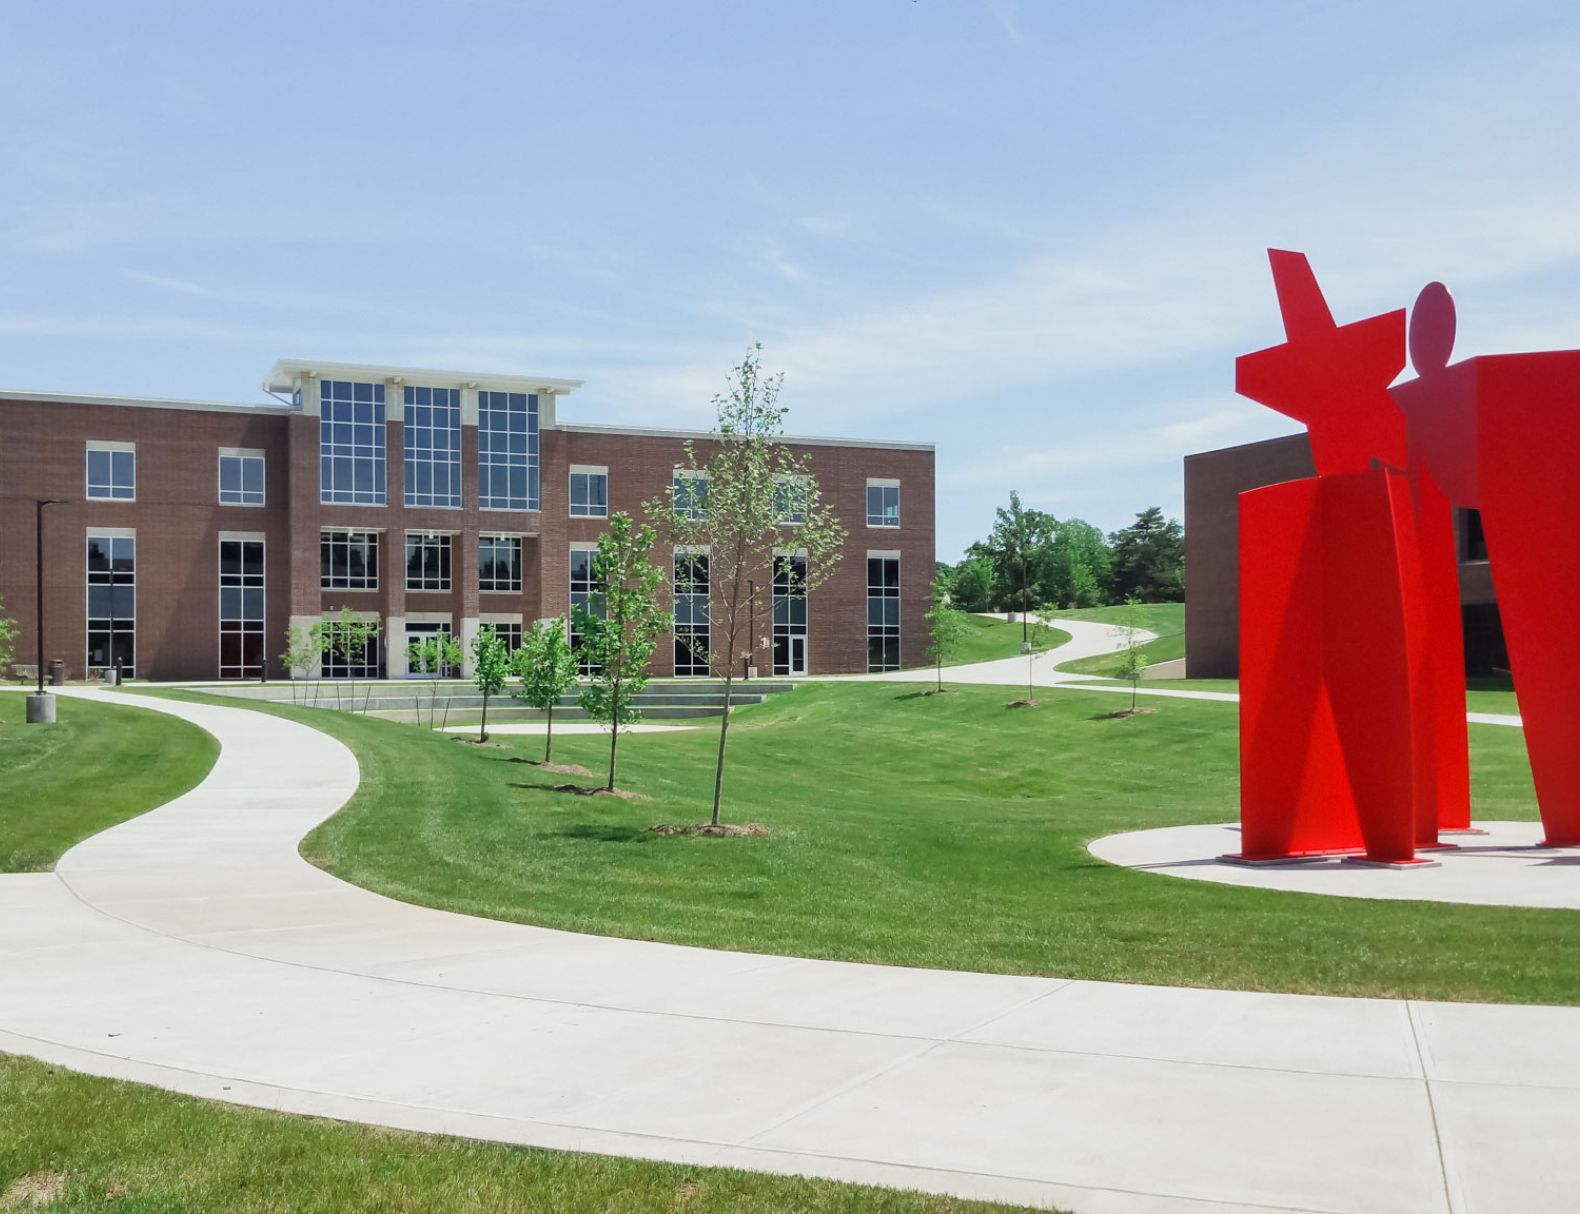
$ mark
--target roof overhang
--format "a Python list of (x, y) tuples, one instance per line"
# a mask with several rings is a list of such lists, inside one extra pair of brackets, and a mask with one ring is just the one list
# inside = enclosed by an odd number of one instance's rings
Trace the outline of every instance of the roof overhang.
[(431, 387), (460, 387), (535, 393), (546, 395), (566, 395), (583, 386), (584, 381), (531, 375), (398, 367), (378, 364), (366, 364), (297, 359), (282, 359), (274, 364), (263, 381), (264, 391), (272, 393), (288, 393), (298, 388), (303, 381), (315, 379), (335, 379), (416, 384)]

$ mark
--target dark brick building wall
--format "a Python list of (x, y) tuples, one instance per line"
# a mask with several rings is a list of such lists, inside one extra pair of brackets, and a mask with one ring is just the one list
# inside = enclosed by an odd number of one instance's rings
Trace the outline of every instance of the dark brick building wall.
[[(1239, 672), (1238, 494), (1248, 490), (1316, 475), (1307, 435), (1299, 434), (1188, 456), (1184, 462), (1185, 514), (1186, 676), (1200, 678), (1234, 678)], [(1465, 625), (1467, 666), (1471, 673), (1483, 673), (1506, 665), (1489, 565), (1471, 539), (1475, 524), (1470, 512), (1456, 511), (1460, 590)]]
[[(641, 516), (641, 503), (664, 492), (683, 456), (686, 435), (567, 425), (540, 432), (540, 512), (482, 512), (478, 507), (476, 426), (462, 427), (462, 506), (458, 509), (404, 507), (401, 408), (391, 401), (386, 436), (388, 506), (320, 504), (318, 418), (288, 406), (206, 406), (167, 402), (88, 403), (50, 394), (51, 399), (0, 398), (0, 604), (19, 624), (15, 662), (32, 663), (36, 645), (33, 502), (41, 497), (66, 499), (46, 511), (44, 654), (80, 677), (86, 666), (86, 537), (93, 529), (136, 530), (137, 674), (154, 679), (209, 679), (218, 677), (219, 536), (223, 532), (262, 535), (266, 545), (266, 647), (270, 677), (285, 677), (279, 658), (287, 623), (347, 608), (392, 619), (447, 615), (457, 635), (465, 618), (520, 615), (524, 624), (567, 611), (569, 545), (597, 540), (605, 520), (568, 517), (568, 477), (572, 464), (608, 467), (610, 511)], [(836, 673), (866, 670), (866, 555), (869, 550), (901, 553), (902, 664), (921, 665), (926, 641), (926, 597), (934, 566), (934, 455), (929, 447), (818, 441), (791, 445), (809, 456), (818, 483), (851, 534), (835, 575), (809, 595), (808, 673)], [(378, 590), (321, 590), (319, 538), (326, 526), (381, 532)], [(136, 444), (136, 501), (88, 501), (85, 496), (86, 446), (93, 441)], [(423, 529), (452, 535), (452, 590), (410, 591), (405, 586), (404, 533)], [(218, 505), (218, 449), (261, 449), (267, 462), (265, 506)], [(523, 585), (519, 594), (478, 590), (478, 535), (517, 534), (522, 538)], [(867, 478), (901, 481), (901, 528), (866, 527)], [(655, 674), (673, 673), (673, 647), (665, 644), (654, 661)], [(757, 632), (772, 632), (767, 589)]]

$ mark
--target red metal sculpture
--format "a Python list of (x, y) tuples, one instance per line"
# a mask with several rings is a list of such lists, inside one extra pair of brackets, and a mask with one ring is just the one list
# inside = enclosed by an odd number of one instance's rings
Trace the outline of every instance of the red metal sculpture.
[[(1241, 594), (1242, 852), (1238, 858), (1250, 862), (1361, 854), (1367, 861), (1401, 866), (1418, 864), (1417, 848), (1438, 846), (1438, 830), (1469, 827), (1463, 652), (1450, 501), (1434, 475), (1436, 458), (1417, 421), (1388, 390), (1405, 361), (1406, 318), (1403, 310), (1341, 326), (1334, 322), (1304, 255), (1274, 250), (1270, 257), (1288, 341), (1237, 360), (1237, 391), (1307, 424), (1318, 476), (1242, 494), (1240, 505)], [(1443, 350), (1441, 308), (1435, 295), (1410, 332), (1417, 368)]]

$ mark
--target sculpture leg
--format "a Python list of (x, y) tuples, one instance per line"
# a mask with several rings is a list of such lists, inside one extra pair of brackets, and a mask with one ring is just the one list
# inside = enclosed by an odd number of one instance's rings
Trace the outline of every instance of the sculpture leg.
[(1580, 563), (1573, 558), (1575, 521), (1580, 515), (1580, 380), (1574, 354), (1515, 356), (1490, 360), (1480, 383), (1480, 471), (1482, 519), (1540, 811), (1548, 844), (1580, 846), (1580, 704), (1562, 622), (1564, 614), (1580, 596)]
[(1419, 467), (1412, 478), (1414, 506), (1428, 638), (1415, 674), (1417, 693), (1417, 847), (1436, 845), (1438, 830), (1462, 831), (1470, 829), (1470, 810), (1463, 626), (1460, 604), (1452, 505), (1427, 470)]
[(1414, 506), (1408, 479), (1398, 472), (1376, 470), (1321, 478), (1321, 525), (1323, 560), (1323, 667), (1337, 729), (1340, 750), (1368, 860), (1395, 864), (1416, 862), (1417, 820), (1424, 815), (1417, 795), (1418, 681), (1429, 639)]
[(1280, 484), (1242, 494), (1239, 500), (1241, 678), (1240, 685), (1242, 859), (1259, 861), (1360, 852), (1364, 848), (1324, 674), (1324, 552), (1320, 508), (1322, 482), (1312, 479)]

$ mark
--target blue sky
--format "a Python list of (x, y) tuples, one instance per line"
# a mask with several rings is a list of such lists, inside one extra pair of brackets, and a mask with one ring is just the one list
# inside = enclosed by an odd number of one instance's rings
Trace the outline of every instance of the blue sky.
[(1270, 245), (1308, 251), (1341, 321), (1407, 304), (1428, 279), (1447, 281), (1460, 305), (1459, 354), (1580, 345), (1580, 20), (1562, 3), (1180, 3), (1089, 5), (951, 0), (748, 3), (101, 3), (0, 6), (0, 386), (257, 401), (262, 373), (280, 356), (542, 373), (588, 381), (562, 408), (567, 419), (706, 428), (723, 374), (753, 340), (784, 373), (793, 431), (937, 442), (940, 558), (954, 559), (1014, 488), (1035, 506), (1113, 529), (1152, 503), (1179, 514), (1183, 454), (1290, 431), (1290, 423), (1232, 394), (1232, 357), (1282, 338), (1263, 252)]

